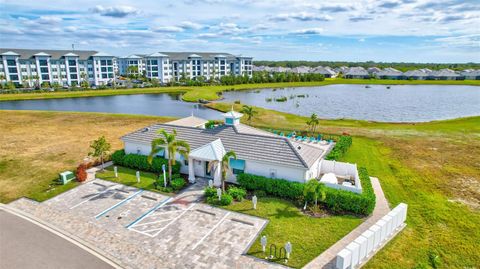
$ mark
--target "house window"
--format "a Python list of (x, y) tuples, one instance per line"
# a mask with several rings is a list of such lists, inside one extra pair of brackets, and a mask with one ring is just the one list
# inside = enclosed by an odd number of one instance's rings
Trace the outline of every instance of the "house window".
[(277, 173), (276, 169), (270, 169), (270, 178), (276, 178)]
[(160, 152), (159, 152), (155, 155), (158, 157), (165, 158), (165, 150), (163, 149), (161, 149)]
[(235, 159), (230, 159), (230, 166), (234, 175), (243, 174), (245, 169), (245, 160)]

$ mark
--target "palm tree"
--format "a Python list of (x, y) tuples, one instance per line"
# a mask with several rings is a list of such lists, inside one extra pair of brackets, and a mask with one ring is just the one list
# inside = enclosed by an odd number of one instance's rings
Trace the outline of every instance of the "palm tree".
[(254, 110), (254, 107), (252, 106), (245, 105), (241, 108), (243, 109), (239, 112), (241, 112), (248, 116), (247, 117), (248, 122), (251, 123), (251, 119), (252, 119), (254, 115), (258, 113), (258, 111)]
[(311, 126), (310, 127), (311, 132), (312, 130), (312, 133), (315, 133), (317, 127), (319, 123), (319, 119), (317, 115), (314, 112), (310, 117), (308, 121), (307, 120), (307, 125)]
[(223, 193), (225, 190), (225, 183), (227, 172), (231, 170), (229, 160), (230, 162), (230, 158), (237, 159), (237, 157), (234, 151), (228, 151), (222, 158), (221, 162), (217, 160), (209, 162), (208, 169), (209, 172), (213, 170), (215, 170), (214, 169), (218, 163), (220, 163), (221, 175), (221, 181)]
[(176, 162), (175, 158), (177, 153), (184, 157), (186, 159), (188, 159), (188, 155), (190, 151), (190, 147), (188, 143), (182, 140), (176, 140), (177, 134), (176, 129), (173, 129), (172, 134), (167, 133), (164, 129), (160, 129), (157, 133), (163, 135), (163, 137), (160, 137), (153, 140), (151, 144), (152, 149), (150, 154), (148, 157), (148, 163), (152, 165), (153, 157), (162, 150), (166, 148), (168, 156), (168, 164), (169, 182), (172, 178), (172, 167)]
[(304, 188), (304, 197), (309, 197), (309, 196), (313, 197), (313, 198), (315, 202), (315, 206), (317, 206), (317, 202), (320, 197), (320, 201), (324, 201), (326, 199), (326, 195), (325, 186), (323, 183), (319, 183), (316, 179), (312, 179), (307, 182), (307, 183)]

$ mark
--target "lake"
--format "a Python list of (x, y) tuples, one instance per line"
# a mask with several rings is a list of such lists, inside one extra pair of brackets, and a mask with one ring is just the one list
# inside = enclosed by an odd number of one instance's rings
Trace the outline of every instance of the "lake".
[[(224, 92), (222, 101), (232, 102), (238, 99), (242, 103), (290, 113), (308, 116), (315, 112), (320, 118), (337, 119), (342, 118), (379, 121), (404, 122), (416, 122), (447, 119), (480, 115), (480, 87), (476, 86), (414, 85), (392, 85), (389, 90), (385, 85), (371, 85), (369, 89), (362, 85), (329, 85), (327, 86), (254, 90), (230, 92)], [(116, 96), (14, 101), (0, 102), (0, 109), (19, 110), (47, 110), (97, 112), (170, 116), (179, 117), (189, 116), (193, 112), (196, 116), (208, 119), (221, 119), (220, 112), (203, 107), (199, 104), (183, 102), (180, 94), (139, 94), (137, 95), (120, 95)], [(279, 102), (283, 98), (286, 102)]]
[(312, 87), (254, 90), (238, 92), (224, 92), (222, 101), (233, 102), (239, 99), (242, 104), (247, 104), (299, 115), (309, 116), (315, 112), (320, 118), (337, 119), (343, 118), (390, 122), (417, 122), (447, 119), (469, 116), (480, 116), (480, 87), (476, 86), (440, 85), (392, 85), (389, 90), (386, 85), (372, 85), (368, 88), (363, 85), (348, 85), (344, 84)]
[(196, 116), (207, 119), (221, 119), (220, 112), (206, 108), (196, 103), (185, 102), (181, 100), (181, 95), (177, 94), (139, 94), (137, 95), (123, 95), (95, 97), (68, 98), (60, 99), (28, 100), (0, 102), (0, 109), (11, 110), (42, 110), (65, 111), (98, 112), (112, 113), (131, 114), (156, 115), (161, 116), (184, 117), (189, 116), (193, 113)]

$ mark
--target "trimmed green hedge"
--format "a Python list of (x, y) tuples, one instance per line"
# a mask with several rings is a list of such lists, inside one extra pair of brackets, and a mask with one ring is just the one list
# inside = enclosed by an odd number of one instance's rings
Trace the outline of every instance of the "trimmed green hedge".
[(338, 140), (332, 150), (326, 157), (327, 160), (338, 160), (345, 154), (352, 144), (352, 136), (342, 135)]
[[(359, 194), (344, 190), (339, 190), (327, 187), (326, 190), (326, 199), (322, 203), (330, 210), (336, 213), (351, 213), (364, 215), (368, 215), (372, 213), (375, 206), (375, 196), (368, 173), (366, 168), (359, 168), (359, 175), (363, 190), (362, 194)], [(296, 201), (303, 200), (303, 189), (305, 184), (296, 182), (289, 181), (282, 179), (273, 179), (261, 176), (246, 174), (237, 175), (237, 181), (240, 185), (242, 187), (250, 191), (265, 191), (266, 194), (273, 196)]]
[[(135, 154), (125, 154), (125, 150), (116, 150), (112, 155), (112, 160), (114, 164), (119, 165), (126, 167), (143, 171), (158, 173), (162, 173), (163, 172), (162, 168), (162, 164), (165, 164), (168, 170), (168, 160), (164, 158), (154, 157), (151, 165), (148, 163), (147, 156)], [(176, 162), (172, 167), (172, 174), (178, 174), (180, 170), (180, 163)]]
[(301, 200), (303, 196), (303, 183), (289, 181), (282, 179), (273, 179), (261, 176), (260, 176), (245, 173), (237, 175), (237, 182), (245, 189), (250, 191), (254, 191), (263, 190), (267, 194), (273, 196), (291, 200)]

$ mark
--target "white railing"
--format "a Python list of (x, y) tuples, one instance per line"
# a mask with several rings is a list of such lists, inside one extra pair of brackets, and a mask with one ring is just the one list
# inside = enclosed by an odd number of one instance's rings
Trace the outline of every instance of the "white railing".
[(351, 269), (359, 267), (365, 263), (392, 238), (401, 230), (406, 226), (405, 222), (407, 214), (407, 204), (401, 203), (400, 204), (383, 217), (338, 253), (336, 257), (336, 269)]

